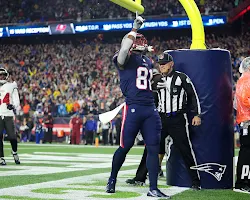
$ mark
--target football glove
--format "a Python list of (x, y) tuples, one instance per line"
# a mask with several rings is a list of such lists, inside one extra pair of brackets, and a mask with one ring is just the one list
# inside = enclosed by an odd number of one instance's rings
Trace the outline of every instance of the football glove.
[(14, 110), (15, 108), (12, 104), (8, 104), (7, 107), (8, 110)]
[(153, 46), (147, 46), (146, 48), (148, 52), (154, 52), (154, 50)]
[(136, 13), (136, 19), (135, 19), (133, 24), (133, 28), (137, 30), (140, 29), (140, 28), (144, 22), (146, 20), (140, 16)]
[(167, 82), (165, 76), (163, 79), (162, 77), (162, 82), (158, 82), (157, 85), (157, 89), (160, 89), (167, 88)]

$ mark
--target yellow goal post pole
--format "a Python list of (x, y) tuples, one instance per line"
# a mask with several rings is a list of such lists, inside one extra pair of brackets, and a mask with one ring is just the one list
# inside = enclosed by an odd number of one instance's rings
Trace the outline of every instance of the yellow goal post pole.
[(141, 4), (141, 0), (134, 0), (136, 1), (130, 0), (109, 0), (112, 2), (121, 6), (122, 7), (123, 7), (135, 13), (136, 13), (136, 11), (140, 14), (142, 14), (144, 12), (144, 8)]
[[(190, 21), (192, 29), (192, 43), (190, 49), (206, 49), (205, 40), (205, 33), (201, 15), (199, 10), (194, 0), (179, 0), (186, 12)], [(141, 0), (134, 0), (136, 1), (130, 0), (109, 0), (112, 2), (121, 6), (135, 13), (137, 12), (141, 15), (144, 11), (144, 7), (141, 4)]]
[(179, 0), (186, 12), (190, 21), (192, 29), (192, 42), (190, 50), (191, 49), (206, 49), (205, 40), (205, 34), (204, 27), (201, 15), (199, 10), (194, 0)]

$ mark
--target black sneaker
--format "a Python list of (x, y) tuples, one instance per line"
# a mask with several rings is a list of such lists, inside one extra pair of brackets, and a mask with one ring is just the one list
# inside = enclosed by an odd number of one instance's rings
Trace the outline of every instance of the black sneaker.
[(14, 153), (12, 152), (13, 157), (16, 164), (20, 164), (20, 162), (19, 157), (17, 153)]
[(133, 179), (127, 179), (126, 182), (128, 184), (136, 186), (145, 186), (146, 185), (145, 182), (141, 181), (136, 181), (134, 177)]
[(116, 180), (114, 179), (109, 179), (106, 187), (106, 192), (109, 193), (115, 193), (115, 188)]
[(5, 164), (6, 166), (6, 162), (4, 158), (1, 158), (0, 160), (0, 164), (4, 166)]
[(246, 185), (247, 186), (236, 188), (234, 190), (235, 192), (239, 192), (246, 193), (250, 194), (250, 187)]
[(160, 197), (166, 199), (170, 199), (170, 196), (166, 195), (163, 193), (158, 189), (154, 190), (149, 190), (149, 193), (148, 191), (147, 196), (154, 197)]
[(159, 177), (163, 178), (164, 176), (164, 174), (162, 170), (160, 168), (160, 171), (158, 173), (158, 177)]
[(197, 191), (201, 190), (201, 186), (198, 184), (193, 184), (191, 188), (193, 188), (191, 189)]

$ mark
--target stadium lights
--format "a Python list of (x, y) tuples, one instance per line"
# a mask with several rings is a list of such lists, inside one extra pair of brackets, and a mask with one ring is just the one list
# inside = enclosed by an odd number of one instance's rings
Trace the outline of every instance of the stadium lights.
[(142, 14), (144, 12), (144, 8), (141, 4), (141, 0), (134, 0), (136, 1), (130, 0), (109, 0), (112, 2), (121, 6), (122, 7), (123, 7), (135, 13), (136, 11), (140, 14)]

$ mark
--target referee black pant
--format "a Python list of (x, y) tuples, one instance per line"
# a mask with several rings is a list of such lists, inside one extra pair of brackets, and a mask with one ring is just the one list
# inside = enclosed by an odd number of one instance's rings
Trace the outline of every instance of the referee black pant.
[[(192, 180), (192, 184), (199, 184), (200, 186), (200, 179), (197, 170), (191, 170), (190, 167), (195, 166), (197, 165), (194, 152), (192, 148), (192, 146), (189, 135), (188, 120), (186, 114), (180, 113), (177, 114), (172, 116), (167, 117), (165, 114), (160, 114), (162, 122), (161, 144), (160, 149), (160, 154), (165, 154), (165, 140), (167, 136), (169, 136), (173, 139), (173, 143), (175, 146), (180, 152), (187, 168)], [(145, 182), (146, 178), (147, 171), (145, 170), (146, 168), (146, 159), (147, 153), (144, 149), (144, 153), (140, 164), (136, 174), (135, 180)]]
[(237, 171), (237, 180), (235, 186), (235, 188), (239, 189), (243, 187), (248, 186), (250, 187), (250, 146), (250, 125), (247, 130), (241, 130), (240, 141), (240, 151), (238, 156)]

